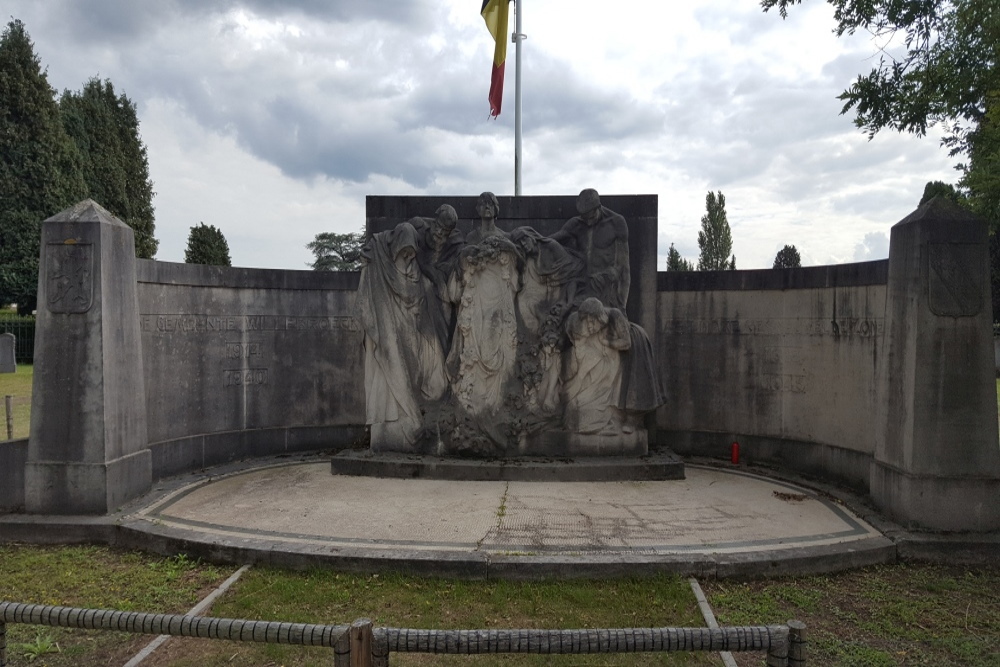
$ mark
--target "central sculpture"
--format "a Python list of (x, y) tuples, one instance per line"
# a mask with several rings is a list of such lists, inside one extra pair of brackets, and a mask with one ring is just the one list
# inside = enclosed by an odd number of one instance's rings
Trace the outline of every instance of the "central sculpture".
[(508, 233), (495, 226), (501, 209), (494, 193), (481, 194), (476, 208), (479, 219), (463, 239), (453, 206), (441, 205), (433, 218), (413, 218), (388, 231), (373, 234), (363, 248), (357, 308), (364, 332), (366, 408), (371, 451), (461, 456), (481, 458), (525, 456), (634, 456), (647, 454), (649, 444), (642, 417), (664, 403), (664, 393), (646, 331), (624, 316), (630, 281), (628, 228), (623, 217), (603, 206), (596, 190), (586, 189), (576, 199), (577, 215), (549, 238), (530, 227), (519, 227)]

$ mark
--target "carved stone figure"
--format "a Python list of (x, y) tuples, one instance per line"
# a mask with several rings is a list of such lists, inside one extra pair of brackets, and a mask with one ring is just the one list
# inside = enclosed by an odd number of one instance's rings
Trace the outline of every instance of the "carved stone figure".
[(476, 244), (492, 236), (501, 236), (508, 239), (510, 235), (496, 227), (495, 222), (499, 212), (499, 202), (494, 193), (490, 192), (483, 192), (479, 197), (476, 209), (480, 218), (468, 235), (466, 241), (470, 244)]
[(433, 321), (431, 303), (437, 299), (432, 283), (420, 270), (417, 260), (419, 246), (417, 232), (410, 223), (402, 223), (392, 230), (373, 235), (361, 252), (363, 262), (356, 303), (359, 318), (364, 330), (366, 406), (366, 421), (371, 427), (371, 444), (373, 451), (413, 451), (422, 425), (422, 406), (442, 398), (447, 388), (444, 366), (444, 352)]
[(625, 309), (630, 287), (630, 273), (627, 224), (622, 216), (602, 206), (597, 191), (593, 189), (585, 189), (578, 196), (576, 206), (579, 215), (567, 221), (561, 230), (552, 235), (552, 239), (580, 255), (585, 263), (585, 279), (577, 296), (578, 300), (592, 296), (598, 298), (606, 307)]
[(482, 192), (477, 203), (478, 218), (464, 240), (456, 229), (457, 215), (450, 205), (441, 205), (433, 218), (413, 218), (389, 231), (374, 235), (363, 251), (364, 266), (358, 293), (359, 315), (365, 331), (367, 408), (373, 450), (485, 456), (646, 454), (648, 444), (642, 416), (663, 404), (664, 394), (646, 332), (623, 314), (629, 291), (628, 231), (623, 217), (602, 206), (596, 190), (584, 190), (576, 200), (579, 214), (549, 239), (530, 227), (519, 227), (509, 234), (496, 226), (500, 204), (493, 193)]
[(433, 318), (433, 324), (446, 354), (450, 348), (451, 338), (454, 327), (454, 309), (448, 297), (448, 284), (455, 270), (461, 250), (464, 246), (464, 240), (461, 233), (456, 229), (458, 218), (454, 208), (450, 205), (444, 204), (437, 209), (434, 217), (416, 217), (407, 221), (416, 230), (418, 242), (417, 260), (421, 271), (432, 283), (437, 300), (429, 304), (430, 308), (429, 316)]
[(499, 205), (493, 193), (482, 193), (478, 208), (481, 218), (479, 224), (468, 236), (450, 287), (452, 298), (458, 301), (456, 329), (448, 359), (448, 370), (454, 397), (462, 411), (472, 420), (474, 428), (488, 435), (496, 443), (503, 443), (502, 420), (497, 417), (503, 411), (507, 393), (513, 379), (517, 349), (517, 320), (515, 310), (515, 296), (519, 287), (519, 252), (506, 233), (496, 228), (494, 222), (499, 212)]
[(619, 408), (622, 378), (621, 351), (629, 348), (631, 341), (628, 331), (628, 324), (620, 310), (604, 307), (597, 298), (589, 297), (582, 302), (578, 310), (571, 314), (567, 320), (566, 327), (571, 347), (569, 351), (565, 374), (566, 407), (564, 421), (565, 428), (572, 433), (588, 434), (617, 435), (623, 431), (624, 417)]
[(563, 325), (576, 291), (576, 284), (583, 272), (583, 261), (562, 247), (557, 241), (543, 236), (531, 227), (518, 227), (511, 232), (511, 239), (523, 254), (522, 288), (517, 298), (517, 307), (522, 327), (524, 382), (528, 407), (546, 414), (554, 412), (558, 409), (561, 364), (560, 345), (563, 339)]

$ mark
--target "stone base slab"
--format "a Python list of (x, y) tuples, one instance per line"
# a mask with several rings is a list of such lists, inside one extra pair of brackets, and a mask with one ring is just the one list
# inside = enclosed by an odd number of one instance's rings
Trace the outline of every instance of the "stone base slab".
[(669, 450), (659, 450), (646, 456), (628, 457), (522, 457), (488, 460), (480, 460), (391, 453), (373, 453), (368, 450), (347, 450), (331, 458), (331, 472), (335, 475), (393, 478), (415, 478), (460, 481), (559, 481), (576, 482), (599, 481), (646, 481), (681, 480), (685, 478), (684, 465), (680, 458)]
[(648, 454), (648, 439), (646, 430), (638, 429), (630, 433), (596, 434), (585, 434), (562, 431), (550, 431), (529, 435), (517, 455), (531, 457), (642, 457)]
[(878, 507), (899, 523), (910, 529), (955, 532), (987, 532), (1000, 530), (1000, 479), (968, 477), (946, 477), (913, 475), (875, 461), (871, 467), (871, 495)]
[(28, 461), (25, 467), (25, 508), (28, 513), (39, 514), (105, 514), (113, 512), (126, 502), (147, 492), (152, 485), (152, 457), (149, 449), (104, 463), (84, 463), (41, 461)]

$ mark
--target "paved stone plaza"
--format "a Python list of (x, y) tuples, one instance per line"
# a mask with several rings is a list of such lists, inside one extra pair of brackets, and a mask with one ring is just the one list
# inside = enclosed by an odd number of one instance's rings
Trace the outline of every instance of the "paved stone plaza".
[(481, 574), (480, 567), (501, 567), (512, 575), (550, 572), (557, 574), (617, 573), (628, 565), (714, 574), (717, 568), (740, 568), (749, 572), (826, 570), (894, 559), (891, 541), (843, 505), (805, 488), (736, 470), (689, 466), (686, 480), (630, 482), (467, 482), (331, 476), (327, 462), (306, 462), (249, 469), (182, 483), (151, 501), (143, 499), (122, 522), (126, 528), (177, 541), (215, 555), (230, 548), (256, 560), (299, 563), (303, 559), (345, 565), (378, 561), (406, 568), (406, 563), (419, 561), (423, 569), (449, 574)]

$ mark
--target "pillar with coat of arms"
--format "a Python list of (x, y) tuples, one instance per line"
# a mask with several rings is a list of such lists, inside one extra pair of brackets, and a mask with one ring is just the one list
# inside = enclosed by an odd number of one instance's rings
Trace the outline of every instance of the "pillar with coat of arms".
[(139, 329), (133, 230), (92, 200), (86, 200), (42, 222), (31, 426), (25, 475), (25, 509), (31, 513), (62, 514), (106, 514), (151, 487), (151, 456), (147, 440), (145, 392)]
[(871, 496), (882, 509), (907, 527), (954, 531), (992, 531), (1000, 529), (1000, 448), (996, 407), (987, 227), (980, 219), (940, 196), (923, 205), (892, 228), (887, 289), (885, 335), (877, 363), (879, 412), (870, 480)]

